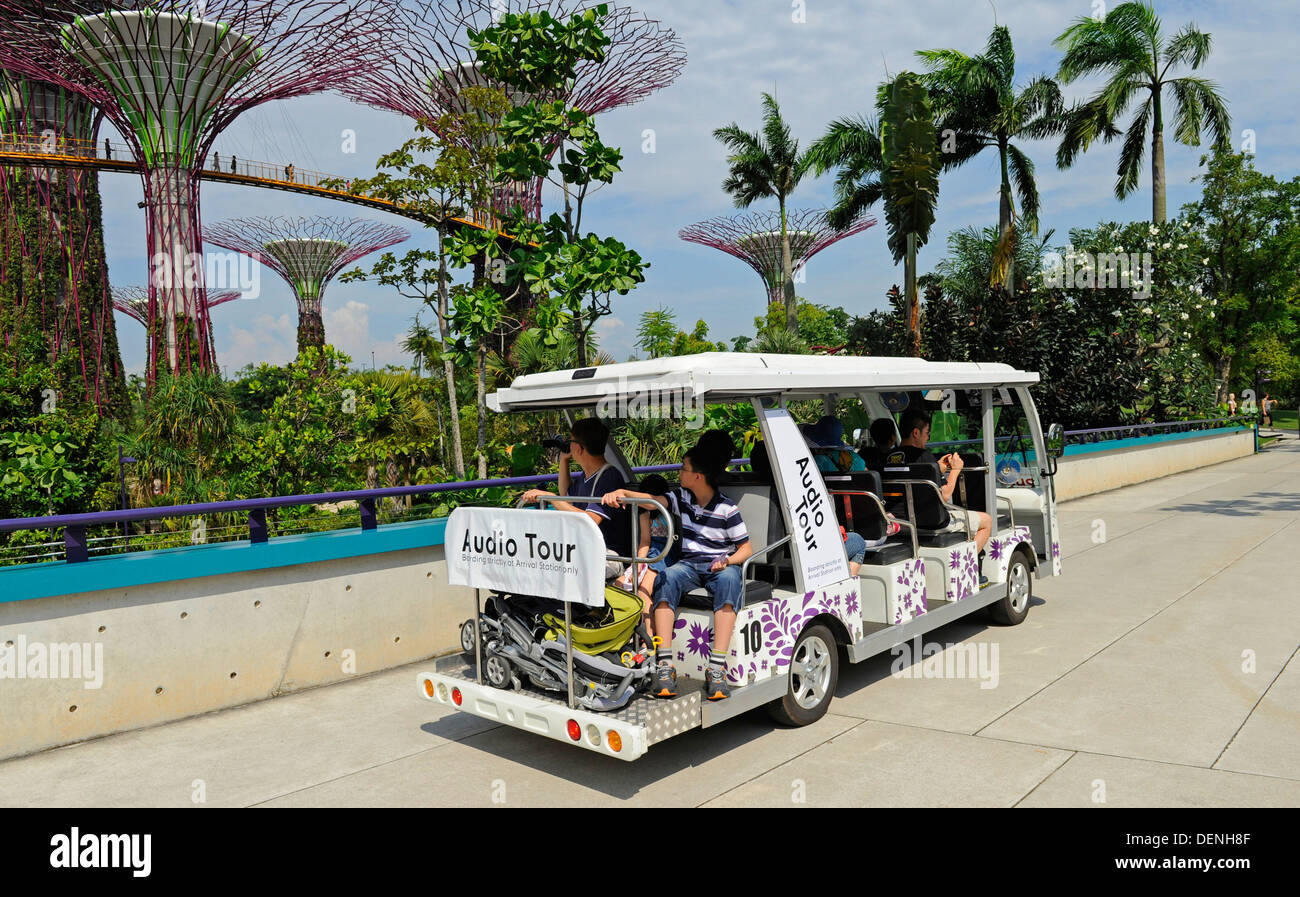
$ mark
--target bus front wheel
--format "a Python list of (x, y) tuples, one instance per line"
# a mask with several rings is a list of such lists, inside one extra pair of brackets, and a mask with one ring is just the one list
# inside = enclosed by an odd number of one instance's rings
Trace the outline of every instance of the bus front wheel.
[(991, 615), (994, 621), (1003, 625), (1017, 625), (1026, 618), (1032, 599), (1032, 582), (1031, 563), (1028, 550), (1022, 545), (1013, 552), (1007, 571), (1006, 594), (1003, 598), (989, 606)]
[(805, 726), (818, 720), (826, 713), (838, 682), (838, 646), (829, 628), (819, 624), (805, 628), (796, 642), (789, 667), (787, 692), (783, 698), (768, 705), (770, 715), (779, 723), (790, 726)]

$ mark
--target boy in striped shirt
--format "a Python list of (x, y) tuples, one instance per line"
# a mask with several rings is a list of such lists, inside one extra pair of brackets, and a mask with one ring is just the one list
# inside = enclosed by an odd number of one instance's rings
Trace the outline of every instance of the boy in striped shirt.
[(660, 496), (622, 490), (607, 493), (603, 502), (620, 508), (623, 497), (651, 498), (667, 509), (681, 525), (681, 560), (669, 567), (662, 560), (652, 565), (641, 586), (642, 597), (654, 603), (654, 630), (659, 639), (654, 695), (671, 698), (677, 695), (672, 643), (677, 608), (683, 595), (703, 585), (714, 600), (714, 642), (706, 675), (705, 694), (712, 701), (730, 697), (725, 670), (726, 658), (738, 611), (743, 605), (743, 584), (740, 567), (752, 555), (752, 545), (736, 504), (716, 487), (728, 460), (700, 444), (684, 455), (680, 486)]

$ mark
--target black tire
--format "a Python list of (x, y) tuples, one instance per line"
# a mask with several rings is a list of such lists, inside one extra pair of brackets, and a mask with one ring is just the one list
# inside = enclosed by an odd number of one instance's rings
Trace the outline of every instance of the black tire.
[(488, 685), (494, 688), (504, 690), (511, 690), (513, 686), (513, 669), (511, 663), (503, 656), (494, 651), (486, 655), (484, 659), (483, 670), (484, 679)]
[(990, 616), (996, 622), (1002, 625), (1017, 625), (1026, 619), (1032, 599), (1032, 570), (1033, 564), (1027, 549), (1022, 545), (1014, 551), (1009, 563), (1006, 584), (1006, 594), (998, 601), (989, 606)]
[(796, 642), (791, 658), (786, 696), (767, 705), (769, 714), (780, 724), (797, 727), (808, 725), (818, 720), (827, 712), (838, 681), (839, 649), (833, 634), (826, 626), (818, 624), (805, 628)]

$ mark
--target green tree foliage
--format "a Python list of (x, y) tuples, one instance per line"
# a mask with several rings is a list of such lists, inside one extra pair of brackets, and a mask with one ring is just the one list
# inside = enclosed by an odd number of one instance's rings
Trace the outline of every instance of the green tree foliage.
[(285, 368), (285, 390), (274, 399), (261, 420), (232, 450), (226, 463), (243, 495), (270, 495), (305, 494), (363, 488), (364, 479), (350, 462), (359, 454), (365, 459), (371, 453), (357, 450), (358, 414), (365, 412), (358, 399), (361, 391), (357, 375), (348, 371), (349, 357), (328, 345), (322, 348), (309, 347)]
[[(800, 341), (810, 349), (828, 350), (844, 346), (848, 340), (849, 315), (843, 308), (818, 305), (799, 298), (797, 309), (797, 335)], [(782, 303), (770, 303), (765, 317), (754, 319), (755, 330), (759, 339), (785, 329), (785, 309)]]
[(640, 321), (636, 346), (651, 358), (688, 355), (716, 351), (727, 351), (726, 344), (708, 339), (708, 324), (701, 319), (697, 321), (691, 332), (682, 331), (677, 327), (675, 314), (661, 308), (643, 312)]
[[(610, 183), (621, 168), (622, 152), (602, 142), (590, 115), (550, 98), (572, 78), (579, 65), (603, 60), (611, 39), (600, 29), (609, 9), (604, 3), (562, 22), (546, 12), (506, 13), (481, 32), (469, 31), (470, 46), (485, 77), (534, 100), (509, 110), (497, 127), (502, 143), (498, 158), (497, 179), (521, 182), (543, 177), (560, 187), (564, 202), (563, 213), (554, 213), (541, 223), (531, 222), (516, 208), (506, 222), (516, 237), (508, 253), (504, 279), (518, 293), (536, 300), (530, 321), (553, 342), (566, 327), (575, 337), (579, 366), (588, 364), (590, 334), (600, 319), (610, 314), (613, 295), (624, 295), (643, 281), (649, 264), (619, 240), (582, 231), (585, 203), (593, 192)], [(489, 245), (485, 256), (495, 257)]]
[(652, 359), (671, 354), (676, 334), (678, 331), (674, 313), (661, 307), (643, 312), (638, 326), (636, 347)]
[(1228, 393), (1254, 387), (1253, 358), (1269, 359), (1261, 365), (1285, 372), (1292, 367), (1286, 361), (1285, 346), (1294, 344), (1300, 325), (1300, 286), (1296, 283), (1300, 264), (1300, 177), (1284, 182), (1257, 171), (1249, 156), (1220, 152), (1201, 158), (1203, 194), (1199, 202), (1183, 206), (1204, 253), (1198, 288), (1217, 302), (1214, 319), (1200, 318), (1196, 330), (1198, 345), (1215, 372), (1219, 402), (1226, 402)]

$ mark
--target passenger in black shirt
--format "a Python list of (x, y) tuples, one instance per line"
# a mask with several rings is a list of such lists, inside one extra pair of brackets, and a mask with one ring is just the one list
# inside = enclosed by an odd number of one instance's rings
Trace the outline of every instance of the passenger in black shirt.
[(886, 454), (886, 463), (936, 463), (941, 473), (936, 481), (952, 519), (949, 527), (954, 530), (965, 529), (965, 520), (974, 531), (977, 549), (982, 552), (991, 535), (992, 521), (988, 514), (977, 511), (969, 511), (953, 503), (952, 496), (964, 463), (959, 453), (953, 452), (937, 459), (926, 447), (931, 431), (931, 418), (928, 412), (918, 408), (907, 408), (901, 416), (899, 430), (902, 435), (902, 441), (899, 446)]
[(895, 425), (892, 417), (883, 417), (872, 422), (869, 429), (872, 444), (859, 452), (868, 469), (879, 471), (884, 465), (887, 453), (893, 448), (897, 441)]

